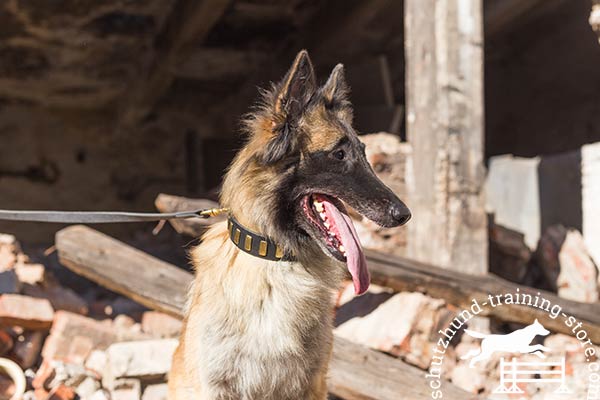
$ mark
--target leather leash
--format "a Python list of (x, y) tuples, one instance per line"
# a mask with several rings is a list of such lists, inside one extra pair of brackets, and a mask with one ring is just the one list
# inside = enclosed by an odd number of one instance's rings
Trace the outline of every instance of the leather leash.
[(127, 212), (113, 212), (57, 211), (10, 210), (0, 210), (0, 220), (53, 223), (65, 223), (69, 224), (80, 223), (88, 224), (97, 223), (99, 224), (104, 223), (143, 222), (176, 219), (201, 218), (205, 219), (219, 215), (229, 211), (225, 208), (212, 208), (210, 209), (204, 209), (167, 213), (149, 213)]

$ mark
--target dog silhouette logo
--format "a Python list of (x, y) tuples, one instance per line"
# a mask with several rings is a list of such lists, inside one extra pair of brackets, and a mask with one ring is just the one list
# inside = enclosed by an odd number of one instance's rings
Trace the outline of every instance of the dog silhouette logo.
[(526, 354), (534, 354), (541, 358), (546, 358), (543, 352), (551, 350), (541, 344), (531, 345), (531, 343), (536, 336), (547, 336), (550, 332), (536, 319), (532, 324), (526, 327), (505, 335), (495, 334), (484, 334), (466, 329), (465, 332), (474, 338), (483, 339), (480, 348), (472, 350), (464, 356), (460, 358), (464, 360), (470, 359), (469, 367), (473, 368), (478, 362), (487, 360), (496, 352), (504, 352)]
[[(478, 339), (482, 339), (480, 349), (472, 350), (460, 359), (466, 360), (470, 359), (469, 367), (473, 369), (478, 362), (488, 360), (494, 353), (499, 352), (525, 354), (533, 354), (542, 359), (546, 358), (545, 352), (552, 350), (540, 344), (530, 344), (536, 336), (546, 336), (550, 333), (537, 319), (528, 326), (508, 334), (484, 334), (470, 330), (464, 330), (469, 335)], [(547, 383), (560, 383), (559, 387), (554, 393), (561, 394), (571, 393), (565, 385), (566, 373), (565, 356), (554, 362), (519, 362), (515, 357), (508, 361), (503, 356), (499, 363), (500, 375), (500, 384), (492, 393), (525, 393), (517, 384), (530, 382)]]

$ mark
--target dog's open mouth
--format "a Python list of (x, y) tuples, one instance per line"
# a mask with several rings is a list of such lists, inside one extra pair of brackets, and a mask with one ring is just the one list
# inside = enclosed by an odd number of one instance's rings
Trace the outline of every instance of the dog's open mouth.
[(370, 278), (364, 253), (354, 226), (341, 201), (335, 198), (321, 194), (314, 194), (303, 197), (303, 210), (307, 218), (321, 237), (321, 242), (333, 257), (340, 261), (345, 262), (352, 277), (356, 294), (363, 294), (369, 288)]

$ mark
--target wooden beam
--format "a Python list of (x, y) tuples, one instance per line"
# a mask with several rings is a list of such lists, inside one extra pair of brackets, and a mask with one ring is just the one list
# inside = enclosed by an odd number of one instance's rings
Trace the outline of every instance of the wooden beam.
[[(529, 324), (536, 318), (547, 328), (556, 332), (573, 336), (572, 328), (565, 324), (566, 317), (562, 313), (576, 318), (583, 323), (582, 329), (586, 330), (591, 340), (600, 344), (600, 317), (597, 304), (582, 303), (560, 298), (555, 294), (529, 287), (518, 285), (492, 275), (476, 276), (440, 268), (399, 257), (372, 251), (367, 251), (368, 266), (372, 276), (372, 282), (399, 291), (417, 291), (445, 301), (463, 309), (469, 309), (475, 299), (481, 306), (485, 301), (487, 305), (479, 315), (492, 317), (502, 321)], [(494, 307), (490, 306), (489, 295), (493, 297), (493, 302), (498, 304), (496, 296), (504, 297), (505, 294), (514, 294), (518, 292), (522, 294), (530, 294), (534, 303), (536, 296), (548, 300), (551, 305), (541, 308), (512, 304), (504, 304)], [(548, 310), (554, 305), (559, 306), (561, 314), (553, 319)]]
[(407, 137), (413, 149), (413, 176), (408, 177), (410, 205), (415, 221), (409, 224), (408, 256), (417, 260), (476, 275), (484, 275), (487, 271), (487, 221), (482, 193), (485, 171), (483, 163), (484, 146), (483, 103), (483, 21), (481, 0), (405, 0), (406, 107)]
[(182, 269), (157, 259), (143, 252), (126, 245), (119, 241), (85, 226), (72, 226), (56, 233), (56, 242), (60, 262), (74, 272), (111, 290), (130, 298), (147, 307), (171, 314), (175, 316), (180, 316), (187, 297), (187, 289), (193, 277)]
[[(56, 236), (56, 245), (60, 262), (71, 270), (96, 282), (101, 285), (133, 299), (150, 308), (167, 312), (178, 317), (182, 317), (188, 287), (193, 278), (191, 274), (137, 250), (117, 240), (84, 226), (72, 226), (59, 231)], [(330, 373), (329, 386), (331, 393), (349, 400), (396, 400), (400, 398), (415, 400), (426, 400), (431, 398), (431, 390), (424, 372), (397, 359), (336, 337), (334, 343), (333, 356)], [(478, 398), (446, 383), (443, 387), (444, 399), (466, 400)]]
[(156, 47), (153, 63), (147, 74), (139, 81), (128, 102), (127, 107), (120, 119), (120, 123), (122, 130), (134, 126), (149, 113), (160, 98), (169, 88), (174, 79), (173, 71), (176, 65), (184, 60), (194, 47), (199, 46), (214, 26), (218, 22), (232, 0), (178, 0), (169, 18), (161, 35), (157, 38)]

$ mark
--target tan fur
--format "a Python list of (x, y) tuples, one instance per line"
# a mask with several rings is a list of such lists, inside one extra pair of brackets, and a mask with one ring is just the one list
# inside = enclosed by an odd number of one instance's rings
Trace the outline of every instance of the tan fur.
[(307, 143), (307, 148), (309, 152), (320, 151), (327, 151), (333, 148), (344, 136), (343, 130), (339, 129), (335, 126), (336, 122), (325, 117), (325, 111), (323, 108), (318, 108), (304, 118), (309, 120), (304, 123), (309, 124), (313, 129), (314, 134), (310, 138), (309, 143)]
[[(307, 247), (298, 262), (274, 262), (260, 259), (240, 251), (228, 238), (225, 222), (212, 226), (192, 255), (197, 277), (190, 291), (190, 299), (185, 326), (170, 376), (170, 400), (325, 400), (327, 395), (326, 382), (327, 367), (332, 348), (332, 293), (343, 277), (343, 270), (321, 251), (316, 245)], [(260, 142), (258, 137), (242, 150), (228, 174), (223, 187), (222, 204), (228, 206), (241, 223), (254, 230), (269, 235), (269, 227), (261, 225), (260, 221), (268, 221), (272, 200), (272, 189), (277, 185), (278, 177), (271, 171), (250, 160)]]
[[(192, 258), (196, 271), (196, 277), (190, 291), (185, 323), (169, 378), (169, 400), (325, 400), (327, 396), (327, 369), (332, 350), (333, 292), (338, 288), (345, 273), (345, 265), (328, 257), (315, 240), (304, 240), (297, 243), (278, 243), (284, 246), (296, 246), (292, 250), (298, 261), (270, 261), (258, 258), (241, 251), (229, 240), (226, 223), (222, 222), (211, 227), (204, 237), (202, 244), (193, 250)], [(298, 104), (306, 105), (316, 90), (314, 74), (307, 52), (301, 52), (281, 84), (266, 94), (263, 106), (245, 121), (249, 137), (247, 144), (238, 154), (224, 180), (221, 202), (242, 225), (277, 242), (282, 234), (298, 233), (277, 222), (274, 211), (280, 207), (279, 192), (286, 189), (278, 152), (294, 150), (302, 161), (309, 152), (331, 150), (351, 130), (351, 112), (344, 99), (346, 88), (342, 78), (343, 68), (338, 65), (322, 90), (324, 94), (319, 103), (298, 111)], [(297, 117), (293, 128), (296, 135), (290, 142), (277, 143), (289, 129), (290, 115)], [(332, 104), (334, 94), (342, 99)]]

